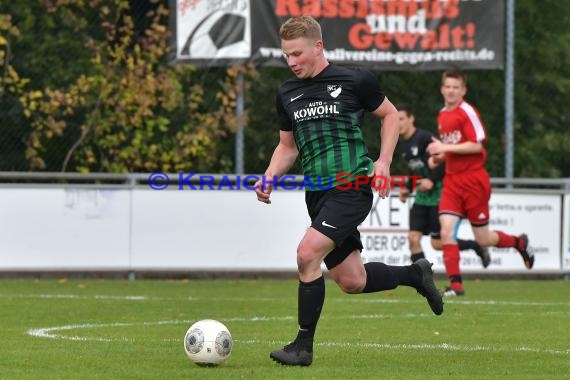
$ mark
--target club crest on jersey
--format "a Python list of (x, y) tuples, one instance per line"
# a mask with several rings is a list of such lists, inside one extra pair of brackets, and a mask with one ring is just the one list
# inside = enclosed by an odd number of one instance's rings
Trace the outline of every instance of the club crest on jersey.
[(418, 146), (412, 146), (411, 149), (412, 156), (417, 156), (419, 151)]
[(340, 85), (327, 85), (327, 91), (331, 97), (336, 98), (339, 96), (342, 91), (342, 86)]

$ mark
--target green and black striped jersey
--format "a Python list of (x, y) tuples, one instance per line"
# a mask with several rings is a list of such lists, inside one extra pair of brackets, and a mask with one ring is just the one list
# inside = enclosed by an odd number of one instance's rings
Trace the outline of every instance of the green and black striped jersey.
[[(343, 67), (330, 64), (314, 78), (303, 79), (293, 78), (283, 83), (277, 92), (276, 107), (281, 123), (280, 130), (293, 132), (299, 153), (304, 174), (315, 186), (314, 191), (338, 185), (337, 174), (346, 173), (353, 177), (372, 174), (373, 160), (369, 157), (361, 130), (364, 111), (375, 111), (385, 98), (377, 79), (372, 73), (364, 69)], [(309, 187), (305, 187), (306, 190), (314, 190)]]
[[(433, 170), (429, 169), (428, 162), (429, 155), (427, 152), (427, 147), (432, 141), (433, 134), (427, 130), (416, 128), (414, 134), (408, 139), (400, 138), (398, 145), (401, 153), (401, 157), (408, 163), (409, 175), (414, 175), (430, 179), (434, 185), (432, 189), (428, 191), (416, 191), (414, 203), (419, 205), (428, 206), (438, 206), (442, 188), (442, 180), (444, 175), (445, 165), (441, 164)], [(414, 191), (411, 185), (411, 181), (408, 181), (407, 186), (408, 190)]]

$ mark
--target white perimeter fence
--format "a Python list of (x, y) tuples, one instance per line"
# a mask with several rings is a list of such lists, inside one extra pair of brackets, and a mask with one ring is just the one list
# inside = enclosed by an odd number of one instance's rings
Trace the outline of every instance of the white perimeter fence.
[[(0, 272), (100, 271), (155, 272), (198, 272), (202, 271), (233, 272), (296, 271), (296, 246), (309, 224), (302, 190), (277, 190), (272, 195), (272, 205), (266, 205), (257, 201), (253, 191), (243, 189), (243, 177), (212, 175), (215, 190), (197, 190), (191, 190), (187, 183), (178, 183), (178, 174), (171, 174), (168, 188), (160, 191), (151, 189), (148, 183), (149, 174), (95, 174), (13, 173), (0, 173)], [(511, 249), (491, 249), (492, 265), (484, 271), (473, 251), (462, 252), (461, 266), (465, 273), (570, 274), (570, 179), (518, 179), (510, 181), (493, 178), (494, 191), (490, 202), (491, 228), (514, 234), (526, 232), (536, 256), (535, 268), (531, 271), (526, 270), (518, 253)], [(407, 238), (409, 204), (400, 203), (395, 190), (389, 199), (376, 199), (370, 214), (360, 227), (364, 247), (363, 256), (364, 261), (379, 260), (389, 264), (408, 264), (410, 259)], [(431, 249), (428, 237), (424, 237), (423, 245), (427, 258), (435, 264), (434, 269), (443, 272), (442, 254)], [(459, 238), (471, 238), (472, 234), (467, 221), (459, 227)], [(234, 184), (236, 180), (242, 183), (242, 190), (236, 190)]]

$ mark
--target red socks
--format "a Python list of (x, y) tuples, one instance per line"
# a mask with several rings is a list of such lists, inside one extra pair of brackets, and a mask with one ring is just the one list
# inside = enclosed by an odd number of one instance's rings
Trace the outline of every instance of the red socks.
[(498, 248), (512, 248), (516, 247), (516, 237), (512, 235), (509, 235), (501, 231), (494, 231), (498, 234), (499, 238), (497, 245)]
[(461, 283), (460, 260), (460, 255), (459, 246), (456, 244), (443, 244), (443, 256), (444, 264), (448, 278), (451, 280), (451, 288), (457, 290), (463, 290), (463, 287)]

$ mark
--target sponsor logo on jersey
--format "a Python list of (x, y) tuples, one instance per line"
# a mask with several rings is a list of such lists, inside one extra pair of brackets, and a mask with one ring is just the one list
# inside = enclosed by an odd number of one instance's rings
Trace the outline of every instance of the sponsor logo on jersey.
[(293, 112), (294, 121), (298, 121), (323, 118), (330, 115), (335, 115), (340, 114), (337, 104), (328, 104), (325, 102), (318, 101), (320, 102), (315, 102), (309, 103), (307, 107), (298, 110)]
[(457, 130), (449, 133), (445, 133), (441, 134), (441, 141), (446, 144), (456, 144), (460, 142), (462, 138), (462, 135), (460, 131)]
[(408, 165), (409, 169), (414, 172), (420, 171), (421, 170), (425, 167), (424, 163), (421, 159), (417, 158), (415, 158), (410, 160), (409, 159)]

